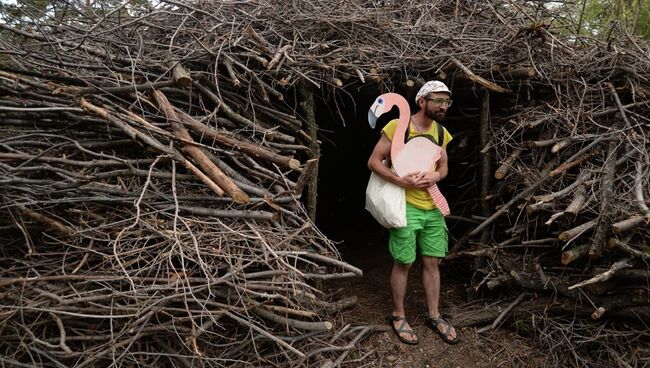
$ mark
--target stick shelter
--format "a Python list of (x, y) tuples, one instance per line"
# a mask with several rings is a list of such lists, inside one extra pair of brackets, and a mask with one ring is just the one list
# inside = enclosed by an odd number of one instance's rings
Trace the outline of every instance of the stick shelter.
[(587, 36), (563, 22), (554, 1), (515, 2), (502, 0), (363, 1), (94, 1), (55, 1), (0, 5), (0, 361), (3, 366), (288, 366), (331, 367), (358, 365), (366, 341), (383, 328), (365, 321), (349, 324), (346, 310), (356, 303), (355, 297), (342, 297), (330, 286), (362, 276), (359, 257), (385, 253), (385, 233), (364, 210), (364, 192), (369, 173), (365, 163), (380, 133), (366, 125), (367, 109), (378, 94), (397, 91), (410, 101), (425, 80), (442, 80), (452, 89), (454, 103), (444, 124), (454, 137), (449, 149), (450, 174), (440, 187), (451, 205), (449, 254), (443, 267), (466, 284), (468, 307), (453, 314), (454, 325), (485, 331), (521, 324), (546, 352), (547, 364), (557, 367), (570, 359), (576, 367), (645, 366), (648, 354), (650, 209), (649, 173), (650, 59), (648, 42), (613, 24), (606, 34)]

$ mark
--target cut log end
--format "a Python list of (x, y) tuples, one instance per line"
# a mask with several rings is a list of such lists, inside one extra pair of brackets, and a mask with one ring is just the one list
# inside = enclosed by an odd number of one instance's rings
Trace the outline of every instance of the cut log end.
[(231, 198), (232, 198), (234, 202), (241, 204), (246, 204), (250, 202), (250, 198), (245, 192), (241, 191), (236, 191), (232, 193)]
[(553, 153), (557, 153), (560, 152), (560, 151), (571, 143), (571, 140), (567, 139), (565, 139), (555, 143), (551, 149), (552, 154)]
[(589, 249), (589, 244), (577, 246), (569, 250), (562, 252), (561, 257), (561, 262), (564, 266), (568, 266), (571, 263), (585, 256)]
[(295, 159), (290, 159), (289, 162), (289, 167), (294, 170), (296, 170), (300, 168), (301, 164), (299, 160)]
[(189, 87), (192, 83), (192, 78), (190, 72), (178, 62), (173, 68), (172, 73), (174, 82), (180, 86), (184, 88)]
[(605, 315), (606, 311), (606, 309), (602, 307), (598, 307), (592, 314), (591, 317), (593, 320), (597, 320), (601, 318)]
[(188, 75), (186, 76), (182, 76), (178, 77), (175, 81), (178, 85), (184, 88), (185, 88), (189, 87), (192, 83), (192, 78)]

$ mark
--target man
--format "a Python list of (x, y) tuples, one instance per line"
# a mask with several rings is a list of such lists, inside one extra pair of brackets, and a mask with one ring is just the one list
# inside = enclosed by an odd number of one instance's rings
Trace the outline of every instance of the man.
[[(446, 225), (443, 216), (435, 206), (426, 189), (446, 177), (448, 170), (446, 147), (452, 137), (447, 130), (438, 123), (444, 121), (447, 110), (451, 104), (451, 92), (445, 84), (439, 81), (428, 81), (418, 92), (415, 99), (419, 110), (411, 116), (409, 127), (409, 137), (420, 135), (430, 135), (442, 149), (441, 157), (432, 171), (410, 173), (402, 177), (397, 176), (393, 171), (381, 162), (390, 158), (391, 141), (397, 127), (397, 120), (390, 121), (383, 129), (381, 137), (371, 154), (368, 164), (369, 169), (386, 180), (405, 188), (407, 208), (407, 227), (390, 229), (389, 249), (394, 262), (390, 279), (393, 304), (393, 311), (388, 319), (401, 342), (408, 344), (417, 344), (418, 340), (413, 330), (406, 321), (406, 316), (404, 303), (407, 286), (408, 272), (416, 257), (416, 248), (422, 253), (423, 269), (423, 282), (428, 310), (424, 323), (439, 334), (447, 342), (451, 344), (459, 343), (460, 339), (455, 329), (440, 316), (439, 309), (440, 281), (439, 260), (446, 255), (448, 238)], [(444, 134), (439, 134), (438, 128), (442, 128)], [(443, 143), (436, 141), (442, 136)], [(404, 139), (404, 137), (395, 137), (395, 139)]]

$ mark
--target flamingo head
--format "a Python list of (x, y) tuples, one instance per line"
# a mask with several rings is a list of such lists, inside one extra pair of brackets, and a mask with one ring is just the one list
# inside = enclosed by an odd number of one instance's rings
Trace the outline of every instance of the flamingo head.
[(391, 103), (391, 99), (386, 97), (390, 94), (384, 94), (377, 97), (373, 104), (370, 108), (368, 112), (368, 121), (371, 128), (375, 128), (377, 120), (381, 115), (388, 111), (395, 105)]
[(389, 112), (394, 106), (398, 106), (400, 113), (405, 112), (403, 113), (410, 117), (408, 102), (400, 95), (392, 92), (383, 94), (377, 97), (373, 104), (370, 108), (368, 112), (368, 121), (371, 128), (375, 128), (376, 124), (378, 118), (385, 113)]

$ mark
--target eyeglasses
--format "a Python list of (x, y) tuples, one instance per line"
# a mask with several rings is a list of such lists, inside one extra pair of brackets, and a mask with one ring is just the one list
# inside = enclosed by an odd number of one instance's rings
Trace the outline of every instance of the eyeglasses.
[(453, 102), (451, 99), (433, 98), (425, 98), (426, 101), (431, 101), (438, 105), (447, 104), (448, 108), (449, 107), (451, 106)]

